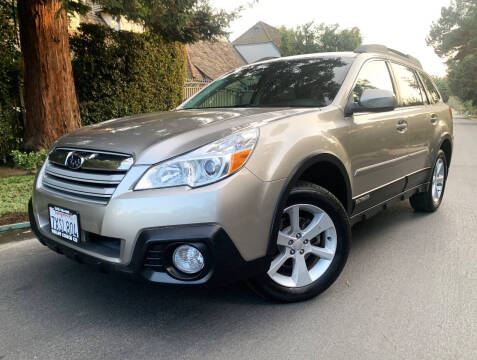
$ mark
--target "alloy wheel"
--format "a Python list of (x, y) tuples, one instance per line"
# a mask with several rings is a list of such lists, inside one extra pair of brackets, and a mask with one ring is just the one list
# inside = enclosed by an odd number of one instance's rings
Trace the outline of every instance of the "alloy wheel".
[(442, 158), (438, 158), (438, 159), (435, 166), (432, 181), (432, 197), (434, 202), (437, 203), (439, 202), (441, 197), (444, 186), (445, 178), (445, 167), (444, 162)]
[(321, 277), (330, 266), (335, 255), (337, 247), (337, 234), (335, 226), (329, 215), (319, 207), (309, 204), (296, 204), (286, 208), (283, 213), (279, 233), (277, 239), (277, 252), (267, 273), (274, 282), (287, 287), (301, 287), (309, 285)]

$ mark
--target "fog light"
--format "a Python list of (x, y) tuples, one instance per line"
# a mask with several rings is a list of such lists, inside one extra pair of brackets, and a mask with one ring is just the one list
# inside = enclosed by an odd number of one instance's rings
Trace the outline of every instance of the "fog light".
[(192, 246), (188, 245), (181, 245), (174, 250), (173, 257), (173, 263), (176, 268), (181, 271), (188, 274), (194, 274), (200, 272), (204, 267), (204, 258), (201, 252), (196, 248)]

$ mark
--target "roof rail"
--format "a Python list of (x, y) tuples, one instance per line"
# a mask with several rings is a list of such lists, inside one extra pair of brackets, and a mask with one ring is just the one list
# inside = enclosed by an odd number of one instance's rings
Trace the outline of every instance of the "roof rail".
[(382, 53), (395, 56), (400, 57), (406, 60), (416, 66), (422, 69), (422, 66), (419, 60), (411, 55), (405, 54), (397, 50), (392, 49), (387, 47), (383, 45), (375, 44), (370, 44), (368, 45), (361, 45), (353, 51), (356, 53)]

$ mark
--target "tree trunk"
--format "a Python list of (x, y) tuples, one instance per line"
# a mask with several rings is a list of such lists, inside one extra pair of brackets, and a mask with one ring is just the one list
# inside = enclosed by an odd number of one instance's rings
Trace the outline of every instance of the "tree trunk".
[(25, 129), (25, 148), (35, 150), (49, 148), (56, 139), (80, 126), (80, 118), (73, 77), (69, 45), (67, 18), (64, 9), (57, 13), (61, 7), (61, 1), (55, 0), (21, 0), (18, 4), (21, 44), (24, 62), (24, 81), (26, 114)]

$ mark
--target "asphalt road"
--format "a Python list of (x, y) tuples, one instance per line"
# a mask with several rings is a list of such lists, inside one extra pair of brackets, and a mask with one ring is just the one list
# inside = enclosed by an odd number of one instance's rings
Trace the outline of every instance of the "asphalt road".
[(121, 359), (321, 359), (477, 359), (477, 201), (475, 191), (477, 175), (477, 123), (458, 119), (455, 123), (455, 150), (444, 202), (438, 212), (428, 215), (417, 214), (404, 202), (353, 228), (354, 241), (348, 264), (337, 282), (326, 292), (316, 299), (304, 303), (285, 305), (270, 303), (258, 297), (241, 284), (211, 291), (196, 289), (170, 288), (134, 282), (119, 275), (103, 275), (84, 265), (79, 265), (43, 247), (35, 239), (0, 245), (0, 359)]

